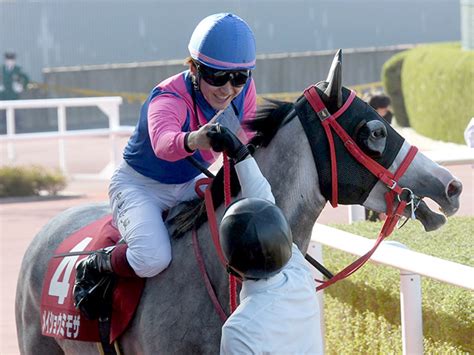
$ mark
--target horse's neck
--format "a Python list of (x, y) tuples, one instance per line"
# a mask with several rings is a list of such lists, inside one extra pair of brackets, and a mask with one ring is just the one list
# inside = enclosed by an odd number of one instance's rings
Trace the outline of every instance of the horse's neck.
[(290, 224), (295, 242), (304, 253), (307, 249), (312, 228), (315, 222), (327, 202), (320, 192), (318, 176), (310, 146), (299, 120), (296, 118), (278, 132), (268, 147), (257, 151), (255, 157), (262, 172), (270, 184), (278, 206), (282, 209)]
[[(293, 233), (294, 240), (302, 252), (306, 252), (309, 242), (312, 228), (326, 202), (320, 192), (317, 173), (310, 148), (299, 121), (294, 120), (278, 133), (268, 147), (257, 152), (255, 156), (260, 168), (272, 187), (272, 191), (278, 204), (288, 219)], [(213, 243), (207, 222), (199, 230), (200, 249), (204, 258), (208, 273), (221, 304), (227, 313), (229, 300), (228, 283), (228, 275), (220, 261)], [(221, 206), (216, 211), (217, 222), (221, 219), (225, 207)], [(296, 142), (293, 137), (298, 137)], [(188, 235), (183, 238), (192, 237)]]

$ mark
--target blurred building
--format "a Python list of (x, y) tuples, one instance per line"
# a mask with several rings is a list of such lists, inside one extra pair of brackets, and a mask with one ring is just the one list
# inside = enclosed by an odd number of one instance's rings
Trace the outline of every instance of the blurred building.
[(259, 54), (281, 53), (329, 50), (337, 48), (377, 47), (401, 44), (460, 40), (460, 0), (454, 0), (234, 0), (121, 0), (117, 1), (105, 0), (17, 0), (13, 1), (0, 1), (0, 52), (11, 50), (18, 54), (18, 62), (30, 73), (33, 80), (42, 81), (42, 69), (46, 67), (141, 62), (184, 58), (187, 54), (187, 43), (193, 29), (200, 19), (212, 13), (227, 11), (233, 12), (244, 18), (254, 30)]

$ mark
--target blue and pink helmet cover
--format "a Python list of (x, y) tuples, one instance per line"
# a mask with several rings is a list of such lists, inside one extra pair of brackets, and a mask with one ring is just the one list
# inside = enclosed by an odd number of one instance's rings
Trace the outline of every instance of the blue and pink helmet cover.
[(188, 47), (190, 54), (193, 59), (206, 66), (220, 70), (249, 70), (255, 68), (256, 60), (256, 48), (254, 35), (252, 31), (245, 21), (236, 15), (229, 13), (219, 13), (204, 18), (196, 27), (191, 37)]

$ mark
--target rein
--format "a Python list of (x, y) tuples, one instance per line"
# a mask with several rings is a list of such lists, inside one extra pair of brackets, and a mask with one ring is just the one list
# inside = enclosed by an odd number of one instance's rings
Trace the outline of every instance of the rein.
[[(222, 264), (226, 267), (226, 262), (222, 252), (219, 240), (218, 227), (217, 225), (210, 186), (215, 176), (204, 167), (192, 156), (185, 158), (195, 167), (208, 177), (196, 181), (195, 190), (200, 197), (205, 199), (206, 210), (208, 218), (208, 222), (216, 251)], [(201, 253), (196, 229), (194, 228), (192, 233), (193, 241), (193, 247), (196, 259), (207, 290), (216, 311), (223, 322), (227, 319), (227, 315), (219, 301), (211, 282), (205, 266), (204, 260)], [(225, 206), (229, 205), (231, 201), (230, 180), (230, 164), (227, 156), (223, 152), (224, 180), (224, 194)], [(234, 276), (229, 274), (229, 303), (231, 314), (237, 307), (236, 284), (236, 280)], [(191, 90), (191, 94), (193, 101), (194, 114), (199, 125), (196, 95), (197, 86), (193, 84)], [(200, 187), (204, 185), (207, 185), (204, 195)]]
[[(212, 197), (211, 186), (213, 179), (211, 178), (204, 178), (197, 181), (195, 186), (195, 190), (198, 196), (205, 199), (206, 212), (207, 214), (209, 227), (215, 249), (221, 262), (224, 266), (226, 265), (225, 258), (222, 252), (221, 246), (219, 241), (218, 230), (214, 207)], [(207, 291), (216, 311), (222, 322), (225, 322), (228, 318), (222, 306), (219, 301), (208, 274), (200, 248), (196, 228), (193, 228), (192, 232), (193, 244), (193, 248), (198, 266)], [(207, 186), (204, 192), (200, 188), (205, 185)]]
[[(394, 174), (366, 155), (357, 145), (354, 141), (339, 124), (336, 120), (348, 109), (357, 94), (352, 90), (350, 96), (339, 110), (335, 114), (330, 114), (316, 90), (315, 86), (311, 86), (305, 90), (304, 95), (307, 100), (319, 118), (327, 137), (329, 143), (331, 163), (331, 184), (332, 188), (331, 205), (336, 208), (338, 204), (338, 184), (336, 155), (332, 131), (334, 131), (341, 139), (345, 147), (352, 156), (369, 171), (387, 186), (389, 190), (385, 195), (387, 209), (386, 211), (387, 217), (375, 244), (372, 249), (334, 276), (317, 287), (318, 291), (323, 289), (336, 282), (349, 276), (363, 266), (384, 239), (391, 234), (401, 216), (406, 206), (411, 204), (413, 218), (415, 206), (415, 197), (411, 190), (402, 187), (397, 183), (406, 171), (413, 160), (418, 150), (415, 146), (411, 146), (403, 161)], [(409, 193), (407, 200), (403, 199), (402, 195), (405, 191)], [(398, 198), (398, 205), (394, 206), (394, 201)]]
[[(230, 162), (228, 157), (224, 152), (223, 155), (224, 180), (224, 197), (225, 206), (228, 207), (231, 202), (231, 193), (230, 170)], [(235, 276), (229, 273), (229, 304), (231, 313), (233, 313), (238, 306), (237, 301), (237, 281)]]
[[(212, 196), (211, 188), (212, 178), (204, 178), (196, 181), (195, 191), (201, 198), (204, 197), (209, 227), (215, 249), (223, 266), (226, 267), (227, 264), (220, 245), (218, 228)], [(192, 238), (193, 236), (193, 247), (198, 265), (207, 290), (216, 311), (223, 322), (227, 319), (227, 315), (219, 301), (211, 282), (205, 266), (204, 260), (201, 253), (196, 229), (193, 229)], [(230, 162), (226, 154), (223, 152), (224, 186), (224, 200), (226, 208), (231, 202), (230, 167)], [(233, 313), (237, 307), (237, 278), (229, 273), (229, 303), (230, 313)], [(208, 185), (203, 195), (201, 188), (202, 185)]]

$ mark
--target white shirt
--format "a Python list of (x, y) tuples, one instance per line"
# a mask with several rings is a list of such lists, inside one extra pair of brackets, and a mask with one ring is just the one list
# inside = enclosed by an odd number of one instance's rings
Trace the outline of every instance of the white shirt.
[(292, 256), (288, 264), (276, 275), (268, 279), (255, 281), (245, 280), (240, 295), (241, 303), (236, 310), (223, 325), (220, 354), (323, 354), (318, 300), (315, 289), (316, 286), (309, 269), (303, 256), (295, 244), (293, 244)]
[(262, 174), (255, 160), (250, 156), (235, 165), (236, 172), (241, 186), (241, 195), (238, 197), (244, 198), (253, 197), (265, 199), (273, 203), (275, 203), (274, 197), (271, 191), (271, 187), (266, 179)]
[[(276, 275), (268, 279), (255, 281), (247, 280), (243, 282), (240, 298), (241, 302), (237, 309), (223, 325), (220, 354), (323, 354), (320, 324), (319, 304), (315, 289), (316, 285), (304, 257), (295, 244), (293, 244), (291, 257), (287, 265)], [(236, 169), (242, 188), (242, 196), (247, 197), (259, 197), (274, 201), (268, 182), (261, 174), (256, 163), (253, 159), (247, 159), (236, 165)]]

